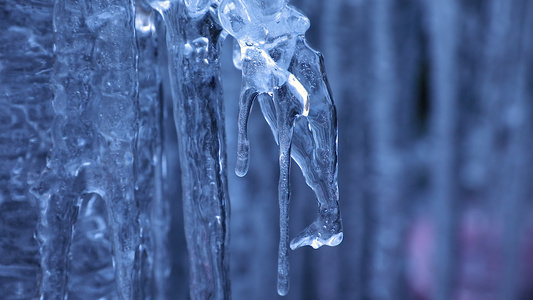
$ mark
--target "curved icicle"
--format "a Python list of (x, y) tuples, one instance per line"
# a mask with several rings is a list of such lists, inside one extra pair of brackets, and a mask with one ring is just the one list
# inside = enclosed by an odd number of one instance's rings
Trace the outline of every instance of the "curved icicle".
[(229, 201), (226, 164), (226, 143), (219, 54), (225, 36), (216, 16), (217, 0), (182, 0), (180, 1), (159, 1), (151, 3), (152, 7), (161, 13), (167, 30), (167, 48), (174, 109), (175, 124), (178, 137), (182, 182), (185, 230), (190, 266), (190, 299), (231, 299), (231, 292), (229, 274)]
[(235, 172), (237, 176), (242, 177), (246, 175), (248, 171), (249, 165), (249, 146), (250, 144), (248, 138), (247, 129), (249, 116), (253, 105), (253, 102), (257, 95), (252, 89), (245, 89), (241, 94), (239, 106), (238, 125), (238, 141), (237, 158)]
[(290, 183), (291, 151), (295, 120), (298, 115), (298, 106), (294, 105), (296, 101), (295, 97), (289, 93), (290, 89), (290, 84), (285, 84), (280, 88), (275, 90), (273, 99), (276, 106), (279, 150), (279, 165), (280, 173), (278, 191), (280, 214), (280, 238), (278, 256), (278, 281), (277, 286), (278, 294), (283, 296), (287, 294), (289, 290), (289, 272), (290, 268), (288, 259), (289, 239), (289, 223)]

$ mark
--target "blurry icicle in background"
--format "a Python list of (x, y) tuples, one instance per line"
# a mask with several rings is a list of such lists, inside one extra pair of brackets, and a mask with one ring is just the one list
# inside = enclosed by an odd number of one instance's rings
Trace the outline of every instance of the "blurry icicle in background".
[(430, 104), (432, 108), (429, 129), (432, 139), (430, 143), (432, 156), (428, 158), (433, 167), (430, 176), (432, 190), (430, 194), (433, 208), (432, 216), (435, 237), (433, 237), (433, 254), (436, 259), (433, 264), (435, 271), (433, 279), (436, 283), (434, 287), (434, 299), (441, 300), (453, 298), (453, 275), (455, 271), (456, 245), (456, 225), (454, 211), (457, 201), (457, 184), (454, 180), (456, 170), (457, 154), (454, 150), (457, 146), (456, 132), (459, 111), (458, 106), (457, 87), (456, 83), (458, 46), (457, 36), (458, 12), (458, 3), (454, 0), (444, 2), (440, 1), (426, 2), (425, 15), (429, 33), (428, 44), (428, 53), (431, 63), (429, 67), (432, 72), (428, 80), (430, 88), (428, 92), (432, 100)]
[[(533, 298), (533, 175), (530, 167), (533, 163), (533, 4), (527, 0), (414, 1), (408, 0), (293, 0), (289, 3), (301, 9), (312, 22), (306, 36), (312, 46), (324, 54), (329, 82), (337, 108), (339, 131), (339, 183), (345, 235), (341, 246), (314, 251), (308, 247), (291, 252), (291, 290), (285, 299), (512, 299), (525, 300)], [(186, 59), (173, 44), (161, 17), (144, 2), (91, 0), (77, 1), (0, 1), (0, 233), (0, 293), (2, 299), (64, 299), (121, 299), (188, 299), (189, 291), (188, 259), (184, 231), (179, 150), (172, 106), (175, 99), (171, 91)], [(233, 299), (281, 300), (276, 291), (278, 233), (278, 148), (258, 108), (251, 112), (248, 128), (252, 149), (247, 177), (239, 178), (229, 171), (228, 186), (232, 200), (230, 289)], [(232, 65), (232, 40), (218, 47), (227, 123), (227, 149), (237, 149), (237, 119), (241, 74)], [(312, 222), (317, 209), (308, 203), (315, 198), (297, 167), (291, 170), (291, 232), (297, 232)], [(202, 55), (207, 44), (199, 38), (192, 53)], [(214, 75), (212, 68), (197, 70), (204, 79)], [(237, 165), (234, 151), (228, 151), (228, 166)], [(179, 13), (164, 22), (183, 23)], [(206, 11), (198, 9), (194, 17), (202, 18)], [(179, 70), (170, 76), (168, 65)], [(178, 38), (184, 27), (175, 26)], [(193, 75), (188, 78), (192, 88), (195, 84)], [(120, 223), (129, 225), (120, 232)], [(177, 2), (164, 2), (175, 8)]]
[(158, 47), (165, 40), (158, 36), (163, 34), (156, 32), (157, 14), (149, 7), (137, 1), (135, 12), (135, 23), (138, 54), (139, 122), (139, 127), (137, 135), (136, 191), (135, 198), (139, 199), (140, 211), (139, 221), (141, 238), (137, 260), (137, 269), (142, 283), (139, 297), (145, 299), (166, 299), (168, 290), (168, 277), (171, 271), (171, 267), (168, 263), (170, 256), (168, 246), (168, 236), (170, 228), (170, 204), (165, 194), (164, 182), (168, 179), (165, 169), (164, 154), (165, 148), (164, 139), (165, 132), (164, 117), (165, 103), (162, 97), (162, 78), (166, 73), (164, 68), (158, 68), (161, 59)]

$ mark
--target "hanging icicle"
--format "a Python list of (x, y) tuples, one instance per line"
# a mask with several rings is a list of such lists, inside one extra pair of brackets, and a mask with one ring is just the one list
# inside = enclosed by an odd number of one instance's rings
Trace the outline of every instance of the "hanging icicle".
[(189, 253), (190, 295), (192, 299), (230, 299), (229, 260), (228, 254), (229, 234), (229, 201), (227, 183), (226, 158), (226, 143), (222, 92), (220, 80), (220, 67), (219, 54), (221, 45), (226, 35), (218, 23), (216, 11), (217, 1), (157, 1), (149, 4), (162, 15), (167, 32), (167, 48), (171, 89), (174, 107), (175, 124), (178, 138), (182, 180), (184, 216), (187, 245)]
[(242, 70), (242, 87), (239, 105), (238, 132), (238, 147), (236, 171), (237, 176), (244, 176), (248, 170), (249, 144), (247, 133), (248, 118), (254, 101), (259, 100), (264, 116), (271, 128), (279, 148), (279, 164), (280, 170), (279, 189), (280, 221), (280, 240), (278, 260), (278, 293), (285, 296), (289, 289), (289, 273), (288, 250), (289, 245), (288, 214), (290, 195), (289, 175), (292, 157), (298, 164), (302, 170), (307, 183), (314, 191), (318, 200), (319, 212), (317, 219), (293, 239), (290, 244), (291, 250), (304, 246), (311, 246), (316, 249), (324, 245), (337, 246), (343, 239), (342, 226), (338, 201), (337, 166), (337, 126), (336, 113), (325, 74), (322, 55), (308, 45), (304, 35), (309, 27), (309, 20), (298, 10), (284, 0), (276, 1), (267, 1), (223, 0), (219, 8), (219, 17), (223, 27), (238, 41), (239, 48), (235, 49), (234, 58), (235, 66)]

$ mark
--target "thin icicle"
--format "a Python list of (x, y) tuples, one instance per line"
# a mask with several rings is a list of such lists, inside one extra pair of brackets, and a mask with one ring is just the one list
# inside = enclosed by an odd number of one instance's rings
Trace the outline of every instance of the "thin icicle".
[(208, 0), (206, 1), (160, 1), (151, 3), (152, 7), (161, 13), (167, 30), (167, 47), (172, 95), (173, 96), (175, 125), (178, 135), (179, 149), (182, 178), (185, 229), (190, 266), (190, 299), (229, 299), (231, 294), (229, 276), (228, 248), (229, 238), (229, 202), (227, 182), (224, 115), (220, 77), (219, 51), (225, 35), (219, 24), (215, 9), (218, 1)]
[[(78, 3), (55, 2), (54, 16), (55, 36), (55, 62), (51, 80), (54, 91), (53, 103), (55, 112), (52, 134), (53, 145), (37, 191), (41, 202), (41, 220), (37, 231), (41, 244), (41, 265), (44, 270), (40, 290), (42, 299), (62, 299), (67, 297), (67, 283), (69, 276), (69, 255), (77, 256), (71, 250), (73, 227), (76, 221), (80, 203), (89, 194), (93, 194), (105, 204), (105, 209), (97, 218), (105, 219), (109, 227), (110, 240), (113, 251), (114, 271), (107, 267), (107, 258), (95, 259), (87, 263), (77, 279), (84, 276), (91, 277), (93, 269), (100, 269), (104, 277), (116, 282), (116, 292), (120, 298), (127, 299), (137, 298), (137, 278), (135, 270), (135, 255), (139, 245), (138, 228), (138, 207), (134, 194), (134, 157), (137, 126), (137, 74), (133, 2), (128, 0), (115, 1), (112, 5), (91, 0), (85, 0)], [(88, 283), (80, 293), (89, 293), (91, 298), (111, 297), (111, 292), (101, 293)]]
[(163, 56), (158, 53), (161, 41), (156, 29), (157, 24), (156, 20), (157, 14), (147, 5), (137, 2), (136, 11), (136, 37), (138, 49), (139, 89), (139, 129), (136, 148), (137, 156), (136, 172), (137, 176), (135, 197), (139, 199), (141, 213), (139, 219), (141, 230), (141, 244), (138, 257), (140, 281), (144, 283), (140, 286), (141, 298), (167, 299), (168, 279), (170, 274), (169, 253), (167, 248), (170, 219), (170, 202), (163, 194), (163, 184), (166, 178), (163, 173), (163, 110), (164, 102), (159, 97), (162, 73), (159, 68), (154, 68), (154, 64)]

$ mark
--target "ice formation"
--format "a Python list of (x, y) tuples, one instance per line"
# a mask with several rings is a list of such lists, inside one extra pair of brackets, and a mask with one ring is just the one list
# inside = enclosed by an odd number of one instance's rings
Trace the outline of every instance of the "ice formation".
[[(51, 77), (54, 95), (53, 104), (55, 115), (52, 125), (52, 138), (53, 146), (36, 192), (40, 201), (41, 217), (37, 232), (40, 240), (41, 265), (44, 270), (40, 290), (42, 299), (63, 299), (67, 291), (69, 260), (73, 234), (78, 214), (78, 206), (85, 206), (84, 201), (103, 201), (106, 208), (101, 216), (103, 226), (108, 229), (108, 238), (114, 257), (115, 280), (119, 297), (131, 299), (138, 284), (134, 271), (135, 254), (139, 243), (138, 224), (139, 208), (136, 204), (134, 178), (134, 153), (137, 126), (135, 34), (133, 12), (126, 8), (132, 3), (128, 0), (120, 0), (111, 5), (100, 5), (91, 1), (76, 4), (59, 1), (54, 8), (55, 40), (55, 53), (56, 58)], [(87, 257), (92, 251), (86, 247), (82, 257)], [(100, 242), (96, 233), (92, 245)], [(94, 293), (90, 298), (102, 296)], [(87, 273), (92, 268), (84, 268)]]
[(226, 34), (219, 25), (215, 8), (218, 1), (157, 1), (149, 4), (161, 14), (166, 27), (169, 69), (173, 99), (175, 123), (178, 135), (180, 160), (182, 176), (183, 201), (186, 237), (189, 253), (191, 290), (190, 295), (192, 299), (230, 299), (230, 290), (228, 255), (229, 234), (228, 229), (229, 205), (226, 164), (226, 149), (223, 102), (220, 75), (219, 53), (221, 44)]
[(280, 220), (280, 240), (278, 260), (278, 294), (283, 295), (287, 294), (289, 287), (289, 275), (288, 248), (289, 237), (288, 226), (288, 210), (290, 195), (289, 174), (292, 156), (302, 170), (307, 183), (314, 191), (318, 200), (319, 211), (317, 219), (293, 239), (290, 244), (291, 249), (309, 245), (316, 249), (324, 245), (337, 246), (343, 239), (342, 226), (338, 202), (337, 167), (337, 127), (336, 113), (327, 82), (321, 54), (309, 46), (304, 35), (309, 27), (309, 20), (298, 10), (284, 0), (272, 1), (242, 0), (223, 0), (218, 10), (221, 24), (238, 42), (234, 55), (235, 66), (242, 70), (242, 89), (239, 103), (238, 130), (238, 148), (236, 174), (243, 177), (248, 171), (249, 143), (247, 136), (247, 125), (250, 112), (254, 101), (258, 99), (264, 116), (271, 128), (279, 148), (279, 165), (280, 169), (279, 190)]

